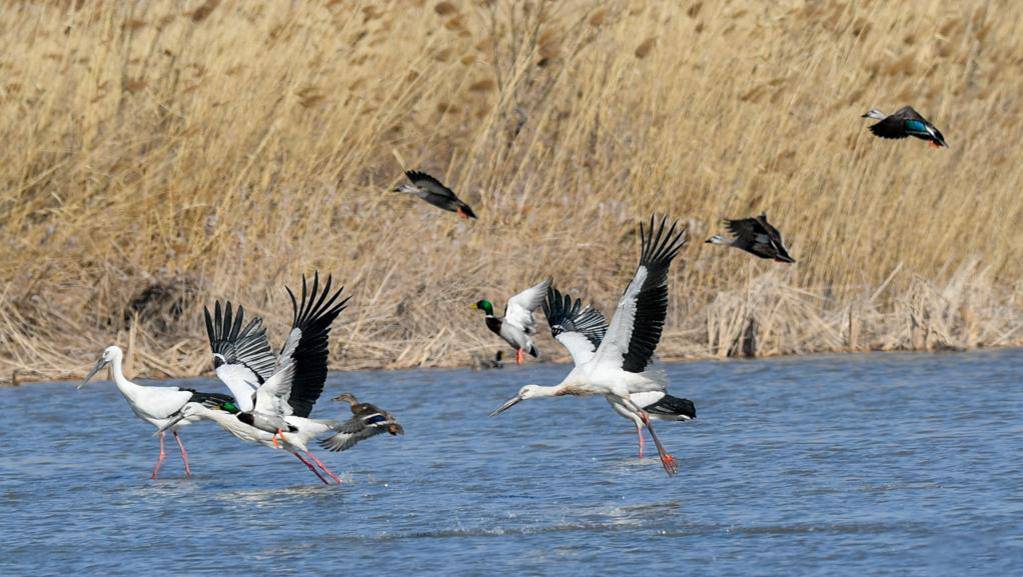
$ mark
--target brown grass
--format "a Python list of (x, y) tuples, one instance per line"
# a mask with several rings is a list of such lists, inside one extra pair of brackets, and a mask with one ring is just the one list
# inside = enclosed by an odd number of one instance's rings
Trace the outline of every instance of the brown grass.
[[(226, 297), (265, 317), (278, 338), (291, 318), (283, 285), (314, 269), (334, 272), (355, 295), (332, 341), (333, 368), (467, 365), (472, 353), (502, 346), (467, 305), (485, 295), (499, 302), (545, 275), (609, 313), (637, 258), (636, 223), (656, 210), (688, 221), (694, 241), (672, 274), (670, 319), (661, 351), (667, 357), (1019, 345), (1023, 340), (1023, 214), (1020, 104), (1023, 5), (1009, 0), (955, 3), (921, 0), (911, 13), (890, 2), (597, 2), (311, 2), (307, 4), (153, 0), (145, 3), (89, 2), (13, 3), (0, 15), (0, 373), (50, 378), (80, 374), (104, 344), (129, 345), (133, 370), (150, 376), (198, 374), (208, 368), (201, 304)], [(720, 229), (719, 218), (765, 211), (788, 236), (798, 265), (767, 264), (699, 241)], [(891, 142), (872, 138), (859, 115), (872, 105), (889, 110), (910, 102), (943, 129), (952, 148), (936, 152), (919, 141)], [(388, 191), (405, 168), (425, 169), (453, 185), (481, 217), (473, 224)], [(545, 335), (544, 353), (566, 358)]]

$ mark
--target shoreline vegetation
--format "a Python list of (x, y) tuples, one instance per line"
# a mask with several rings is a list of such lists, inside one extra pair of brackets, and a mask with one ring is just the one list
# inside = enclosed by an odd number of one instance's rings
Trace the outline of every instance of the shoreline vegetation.
[[(1023, 346), (1023, 167), (1016, 153), (1023, 138), (1023, 108), (1020, 104), (1023, 4), (1006, 0), (950, 6), (939, 0), (919, 1), (911, 13), (887, 1), (760, 2), (540, 1), (518, 3), (465, 1), (265, 3), (155, 0), (148, 2), (14, 2), (0, 14), (0, 253), (0, 383), (81, 377), (105, 346), (117, 343), (129, 351), (127, 373), (151, 378), (196, 376), (211, 371), (201, 308), (223, 298), (263, 317), (278, 347), (291, 317), (284, 285), (299, 286), (302, 273), (332, 274), (354, 295), (331, 340), (331, 370), (471, 366), (473, 353), (491, 355), (503, 346), (469, 304), (488, 297), (500, 311), (508, 297), (550, 275), (558, 288), (610, 315), (639, 251), (638, 224), (655, 212), (683, 219), (692, 237), (670, 274), (669, 314), (659, 352), (664, 360), (878, 350), (931, 350)], [(783, 231), (796, 265), (765, 262), (702, 241), (724, 230), (720, 220), (763, 212)], [(883, 141), (871, 136), (861, 115), (872, 106), (889, 111), (910, 103), (943, 130), (951, 148), (935, 150), (918, 141)], [(480, 216), (473, 223), (387, 190), (404, 179), (402, 169), (427, 170), (452, 187)], [(547, 360), (568, 359), (540, 319), (538, 346)]]

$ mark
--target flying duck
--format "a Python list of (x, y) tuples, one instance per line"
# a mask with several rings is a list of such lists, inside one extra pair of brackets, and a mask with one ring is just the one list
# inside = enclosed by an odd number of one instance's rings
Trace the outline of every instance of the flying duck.
[(538, 352), (530, 336), (536, 333), (533, 312), (543, 304), (546, 292), (552, 281), (548, 279), (514, 296), (507, 301), (503, 318), (495, 316), (492, 303), (488, 300), (482, 299), (470, 306), (484, 311), (486, 325), (491, 331), (500, 336), (516, 350), (516, 364), (522, 364), (527, 353), (534, 357), (538, 357)]
[(927, 141), (935, 148), (948, 147), (941, 132), (925, 118), (910, 106), (905, 106), (892, 114), (887, 115), (875, 108), (871, 108), (868, 112), (862, 115), (863, 118), (872, 118), (881, 121), (870, 126), (869, 130), (878, 137), (890, 139), (900, 139), (912, 136)]
[(454, 212), (464, 219), (477, 218), (469, 205), (459, 199), (452, 190), (430, 175), (420, 171), (406, 171), (405, 174), (412, 184), (403, 183), (394, 188), (393, 192), (413, 194), (430, 204), (445, 210)]
[(393, 435), (404, 434), (404, 430), (391, 413), (382, 410), (370, 403), (360, 403), (354, 395), (349, 393), (343, 393), (332, 400), (348, 402), (353, 416), (348, 420), (335, 426), (333, 429), (336, 433), (332, 436), (319, 441), (320, 446), (330, 451), (337, 452), (349, 449), (360, 441), (385, 432)]
[(734, 238), (726, 239), (719, 235), (715, 235), (706, 240), (706, 243), (726, 245), (741, 249), (763, 259), (772, 259), (779, 262), (790, 263), (796, 262), (788, 253), (779, 231), (767, 221), (766, 213), (762, 213), (761, 216), (735, 220), (727, 219), (723, 221)]
[[(573, 302), (571, 297), (550, 287), (543, 308), (552, 336), (568, 350), (576, 367), (584, 365), (591, 360), (601, 344), (608, 326), (604, 316), (597, 310), (589, 306), (583, 307), (581, 300), (577, 299)], [(691, 400), (672, 396), (663, 389), (654, 391), (630, 393), (630, 400), (647, 413), (652, 420), (687, 421), (696, 418), (695, 405)], [(639, 446), (639, 458), (643, 458), (644, 445), (643, 422), (636, 414), (609, 399), (609, 403), (615, 411), (635, 424)]]

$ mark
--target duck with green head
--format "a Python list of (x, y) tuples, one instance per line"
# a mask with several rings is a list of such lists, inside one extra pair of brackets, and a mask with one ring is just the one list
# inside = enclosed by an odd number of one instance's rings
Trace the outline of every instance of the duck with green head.
[(533, 342), (531, 337), (536, 331), (533, 312), (543, 304), (548, 287), (552, 284), (552, 279), (548, 279), (514, 296), (507, 301), (503, 317), (499, 317), (494, 314), (493, 304), (488, 299), (482, 299), (470, 306), (484, 312), (486, 325), (491, 331), (498, 335), (516, 350), (516, 364), (522, 364), (527, 353), (534, 357), (538, 357), (538, 351)]

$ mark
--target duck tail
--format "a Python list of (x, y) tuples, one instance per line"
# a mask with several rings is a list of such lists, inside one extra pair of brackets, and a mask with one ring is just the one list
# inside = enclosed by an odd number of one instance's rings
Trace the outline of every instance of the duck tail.
[(532, 357), (537, 358), (539, 353), (538, 354), (538, 349), (532, 344), (530, 344), (529, 347), (528, 352)]
[(477, 217), (473, 211), (470, 206), (463, 202), (459, 202), (456, 208), (456, 213), (468, 219), (477, 219)]

